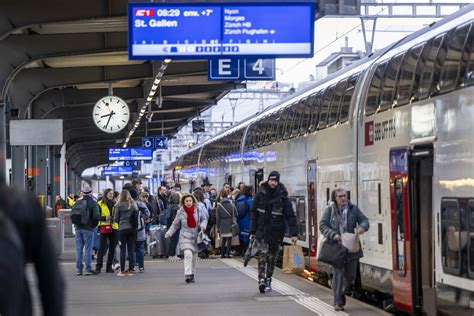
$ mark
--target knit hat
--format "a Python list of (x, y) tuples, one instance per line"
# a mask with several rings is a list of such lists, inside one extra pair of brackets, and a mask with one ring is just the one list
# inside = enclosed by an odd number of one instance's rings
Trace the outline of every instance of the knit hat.
[(273, 171), (269, 174), (268, 179), (269, 180), (274, 180), (278, 182), (280, 181), (280, 176), (279, 172), (275, 171)]
[(88, 183), (84, 183), (82, 186), (82, 190), (81, 191), (85, 194), (90, 194), (92, 191), (92, 189)]
[(137, 200), (139, 196), (138, 192), (135, 188), (131, 188), (127, 191), (129, 191), (130, 195), (133, 200)]

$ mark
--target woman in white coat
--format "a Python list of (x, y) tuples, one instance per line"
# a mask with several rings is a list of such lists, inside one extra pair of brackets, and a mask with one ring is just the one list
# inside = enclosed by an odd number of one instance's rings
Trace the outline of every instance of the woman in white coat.
[(197, 238), (200, 231), (206, 231), (207, 219), (204, 213), (200, 212), (197, 206), (197, 200), (192, 194), (184, 194), (181, 199), (180, 203), (181, 207), (178, 211), (176, 216), (165, 236), (165, 238), (169, 238), (180, 228), (179, 237), (179, 249), (184, 252), (184, 265), (185, 279), (186, 283), (194, 282), (194, 277), (195, 269), (198, 253), (198, 249)]

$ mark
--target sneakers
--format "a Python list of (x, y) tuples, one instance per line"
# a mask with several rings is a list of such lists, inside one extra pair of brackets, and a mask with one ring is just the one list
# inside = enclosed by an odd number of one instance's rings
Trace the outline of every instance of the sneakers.
[(140, 267), (139, 269), (139, 273), (143, 273), (144, 271), (144, 267)]
[(124, 271), (120, 271), (117, 275), (118, 277), (122, 277), (127, 276), (127, 273)]
[(266, 286), (266, 282), (265, 279), (261, 278), (263, 279), (260, 279), (258, 287), (261, 294), (262, 292), (262, 294), (265, 293)]
[(136, 272), (133, 270), (129, 270), (127, 274), (127, 276), (133, 276), (133, 272)]
[(85, 274), (87, 276), (93, 275), (97, 275), (97, 272), (93, 270), (89, 271), (86, 271)]
[(340, 305), (335, 305), (334, 307), (335, 311), (344, 311), (344, 307)]
[(95, 272), (97, 273), (95, 274), (100, 274), (101, 272), (101, 268), (96, 268)]
[(77, 271), (76, 274), (76, 276), (82, 276), (83, 275), (82, 271)]
[(267, 278), (265, 284), (266, 282), (266, 285), (265, 292), (269, 292), (273, 290), (272, 289), (271, 284), (272, 280), (271, 278)]
[(190, 281), (191, 283), (195, 283), (194, 274), (191, 274), (190, 277)]
[(186, 283), (190, 283), (191, 281), (191, 275), (186, 275), (185, 277), (185, 281)]

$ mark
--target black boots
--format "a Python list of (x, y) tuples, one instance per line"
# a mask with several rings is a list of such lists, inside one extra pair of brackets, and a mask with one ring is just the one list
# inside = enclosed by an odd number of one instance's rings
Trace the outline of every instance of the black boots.
[(195, 282), (194, 275), (195, 274), (190, 274), (192, 275), (185, 275), (185, 282), (188, 283), (193, 283)]

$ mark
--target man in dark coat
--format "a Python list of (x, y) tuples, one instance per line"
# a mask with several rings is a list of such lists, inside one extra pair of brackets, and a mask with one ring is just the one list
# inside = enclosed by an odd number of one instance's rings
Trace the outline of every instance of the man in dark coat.
[(251, 207), (251, 213), (250, 238), (255, 237), (259, 242), (261, 251), (260, 252), (258, 267), (259, 279), (258, 287), (261, 294), (271, 290), (271, 278), (273, 273), (277, 255), (284, 237), (285, 229), (285, 218), (288, 224), (293, 243), (296, 243), (298, 232), (296, 221), (296, 216), (291, 203), (288, 197), (288, 192), (284, 185), (280, 183), (280, 175), (277, 171), (273, 171), (269, 174), (268, 181), (261, 184), (259, 191), (254, 200)]
[[(356, 233), (360, 235), (369, 230), (369, 222), (367, 218), (358, 207), (357, 205), (351, 203), (347, 198), (347, 194), (345, 189), (338, 187), (333, 192), (333, 201), (324, 211), (319, 224), (319, 228), (321, 232), (327, 239), (341, 241), (341, 234), (346, 233)], [(359, 258), (363, 257), (362, 249), (361, 247), (357, 253), (349, 253), (345, 264), (341, 269), (334, 267), (334, 272), (332, 284), (334, 295), (334, 306), (336, 311), (344, 310), (344, 306), (346, 302), (345, 295), (346, 290), (350, 287), (356, 276)]]

